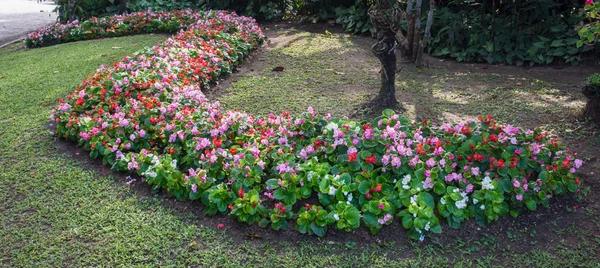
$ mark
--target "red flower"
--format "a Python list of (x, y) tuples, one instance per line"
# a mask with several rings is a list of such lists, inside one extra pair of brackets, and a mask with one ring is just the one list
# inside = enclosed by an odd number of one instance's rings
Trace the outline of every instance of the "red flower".
[(365, 160), (367, 162), (365, 163), (372, 164), (376, 164), (377, 160), (377, 157), (375, 156), (367, 156)]
[(367, 199), (371, 199), (372, 198), (372, 194), (370, 193), (366, 193), (365, 196)]
[(306, 203), (305, 205), (306, 209), (311, 210), (312, 208), (312, 206), (310, 204)]
[(564, 159), (566, 160), (563, 160), (562, 164), (562, 168), (565, 169), (567, 169), (570, 165), (570, 161), (568, 159)]
[(222, 144), (222, 142), (220, 138), (216, 138), (216, 137), (212, 139), (213, 144), (217, 147), (220, 147)]
[(230, 153), (233, 155), (237, 153), (235, 152), (237, 152), (235, 148), (231, 148), (230, 151)]
[(348, 160), (349, 162), (353, 162), (356, 161), (357, 155), (357, 153), (355, 152), (352, 153), (348, 155)]
[(238, 197), (240, 198), (244, 198), (244, 192), (243, 188), (239, 187), (241, 188), (238, 190)]
[(420, 142), (418, 145), (417, 143), (417, 153), (420, 155), (426, 154), (426, 152), (423, 148), (423, 146)]
[(496, 134), (492, 134), (489, 136), (489, 140), (493, 142), (498, 142), (498, 136)]
[(499, 169), (504, 168), (505, 164), (505, 162), (502, 158), (501, 160), (499, 160), (496, 164)]
[(314, 145), (315, 149), (319, 149), (323, 144), (323, 142), (319, 140), (315, 140)]
[(80, 99), (79, 97), (75, 103), (76, 106), (82, 105), (85, 101), (81, 96)]
[(576, 178), (575, 179), (575, 183), (578, 184), (580, 183), (580, 178), (578, 177)]
[(378, 185), (374, 188), (374, 192), (381, 192), (382, 188), (382, 184), (376, 184)]
[(220, 223), (222, 224), (218, 224), (217, 228), (220, 229), (224, 229), (224, 224)]
[(482, 154), (476, 153), (473, 156), (473, 158), (475, 161), (479, 161), (480, 162), (484, 160), (485, 158)]
[(228, 210), (229, 208), (231, 210), (233, 207), (232, 203), (231, 205), (230, 203), (228, 206)]
[(471, 133), (472, 131), (469, 126), (466, 126), (466, 125), (462, 127), (461, 132), (463, 135), (467, 135)]

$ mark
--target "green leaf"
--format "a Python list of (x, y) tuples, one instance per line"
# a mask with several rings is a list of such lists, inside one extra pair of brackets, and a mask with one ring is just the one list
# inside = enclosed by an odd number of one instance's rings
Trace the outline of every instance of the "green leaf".
[(567, 186), (568, 190), (571, 192), (575, 192), (577, 189), (577, 185), (574, 183), (569, 183)]
[(314, 222), (312, 222), (310, 226), (310, 230), (316, 235), (320, 237), (324, 236), (326, 232), (326, 227), (324, 226), (319, 226)]
[(413, 224), (413, 218), (409, 215), (402, 217), (402, 225), (405, 229), (409, 229), (412, 228)]
[(359, 184), (358, 189), (358, 191), (363, 195), (369, 192), (371, 184), (370, 181), (363, 181)]
[(437, 224), (436, 226), (432, 227), (431, 227), (430, 231), (434, 233), (438, 234), (442, 233), (442, 230), (441, 225)]
[(439, 195), (443, 195), (445, 193), (446, 189), (444, 184), (440, 182), (436, 182), (434, 185), (434, 193), (438, 194)]
[(432, 195), (426, 192), (421, 192), (418, 196), (418, 197), (420, 201), (424, 201), (427, 205), (427, 207), (432, 208), (436, 207), (435, 206), (434, 200)]
[(382, 113), (383, 115), (388, 117), (395, 114), (395, 112), (393, 110), (389, 109), (385, 109)]
[(519, 213), (517, 210), (510, 210), (510, 215), (515, 218), (518, 217)]
[(358, 228), (358, 227), (360, 224), (360, 215), (359, 211), (355, 207), (351, 207), (351, 208), (347, 210), (345, 214), (345, 218), (347, 221), (352, 227), (353, 228)]
[(283, 200), (286, 196), (285, 190), (281, 189), (277, 189), (277, 190), (273, 192), (273, 196), (278, 200)]
[(271, 188), (274, 189), (280, 188), (279, 187), (279, 183), (278, 185), (279, 180), (277, 179), (270, 179), (266, 181), (266, 185)]
[(528, 209), (532, 211), (536, 210), (537, 206), (536, 202), (533, 200), (530, 199), (525, 202), (527, 207), (528, 207)]

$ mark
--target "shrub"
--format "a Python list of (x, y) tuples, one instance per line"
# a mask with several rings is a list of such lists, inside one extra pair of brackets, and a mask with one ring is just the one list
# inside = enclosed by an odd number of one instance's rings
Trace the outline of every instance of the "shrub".
[(587, 79), (587, 86), (591, 88), (599, 97), (600, 95), (600, 73), (590, 75)]
[[(130, 171), (144, 177), (154, 189), (162, 189), (179, 199), (201, 200), (206, 214), (227, 213), (239, 221), (286, 229), (288, 220), (296, 218), (298, 231), (322, 236), (330, 226), (348, 232), (363, 224), (374, 234), (397, 218), (412, 238), (423, 239), (428, 232), (441, 233), (440, 217), (457, 229), (464, 220), (473, 218), (484, 225), (508, 214), (516, 216), (527, 210), (535, 210), (539, 205), (548, 206), (554, 196), (576, 191), (580, 181), (577, 171), (583, 163), (572, 152), (564, 150), (558, 141), (539, 130), (523, 130), (510, 125), (501, 125), (490, 116), (454, 124), (435, 124), (430, 121), (414, 122), (389, 110), (373, 120), (360, 122), (316, 114), (310, 107), (305, 113), (257, 116), (238, 111), (225, 111), (215, 102), (208, 101), (201, 92), (209, 83), (226, 74), (263, 41), (262, 33), (253, 20), (224, 12), (177, 12), (161, 14), (166, 19), (183, 13), (193, 24), (177, 24), (187, 28), (155, 47), (147, 48), (109, 67), (103, 67), (86, 79), (53, 110), (52, 119), (57, 125), (57, 135), (76, 141), (95, 158), (100, 157), (115, 170)], [(316, 195), (320, 206), (305, 205), (297, 214), (290, 210), (299, 201)], [(156, 31), (164, 24), (152, 23)], [(171, 20), (156, 19), (163, 23)]]
[(559, 1), (551, 0), (543, 1), (508, 1), (497, 3), (490, 1), (483, 1), (478, 5), (472, 5), (466, 2), (462, 4), (451, 4), (438, 10), (435, 15), (434, 24), (431, 31), (432, 37), (428, 43), (428, 53), (434, 56), (453, 58), (460, 62), (472, 62), (505, 63), (512, 65), (542, 65), (554, 63), (568, 63), (577, 64), (580, 60), (580, 54), (592, 48), (576, 46), (579, 37), (574, 27), (582, 20), (575, 12), (576, 6)]
[(577, 47), (580, 47), (584, 45), (594, 46), (600, 36), (600, 3), (593, 3), (593, 1), (586, 1), (585, 10), (585, 16), (588, 21), (588, 23), (583, 24), (583, 26), (579, 28), (578, 32), (580, 39), (577, 43)]

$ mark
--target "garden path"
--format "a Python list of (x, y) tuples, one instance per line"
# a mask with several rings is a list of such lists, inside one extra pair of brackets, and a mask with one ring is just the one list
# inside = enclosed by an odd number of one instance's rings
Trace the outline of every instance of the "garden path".
[(18, 40), (25, 37), (29, 33), (45, 25), (55, 22), (58, 14), (51, 12), (55, 7), (54, 3), (48, 0), (41, 2), (34, 0), (0, 0), (0, 47)]

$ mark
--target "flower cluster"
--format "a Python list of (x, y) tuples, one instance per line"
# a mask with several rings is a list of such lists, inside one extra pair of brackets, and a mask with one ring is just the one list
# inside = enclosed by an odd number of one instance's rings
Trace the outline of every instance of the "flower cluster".
[(199, 21), (205, 21), (207, 13), (190, 10), (182, 10), (156, 12), (148, 11), (97, 18), (93, 17), (87, 21), (81, 22), (75, 20), (64, 24), (58, 23), (41, 28), (29, 34), (25, 40), (26, 46), (30, 48), (47, 46), (62, 43), (110, 37), (114, 37), (144, 33), (163, 32), (168, 32), (173, 33), (191, 26), (197, 25)]
[[(285, 230), (288, 219), (296, 219), (299, 232), (323, 236), (329, 227), (350, 231), (364, 225), (374, 234), (397, 218), (412, 238), (423, 239), (428, 232), (441, 233), (440, 217), (457, 229), (465, 219), (474, 218), (483, 224), (497, 220), (499, 216), (510, 214), (516, 217), (526, 209), (535, 210), (538, 205), (548, 206), (553, 196), (576, 191), (580, 180), (577, 171), (583, 162), (540, 130), (523, 130), (510, 125), (503, 126), (490, 116), (455, 124), (435, 124), (429, 121), (415, 122), (388, 110), (370, 122), (359, 122), (317, 114), (311, 107), (305, 113), (258, 116), (238, 111), (227, 111), (205, 98), (201, 91), (210, 82), (227, 73), (264, 40), (260, 29), (252, 19), (224, 12), (209, 12), (191, 15), (195, 22), (158, 46), (145, 49), (109, 67), (102, 67), (88, 78), (53, 111), (52, 118), (56, 123), (59, 136), (79, 142), (94, 158), (99, 157), (116, 170), (129, 171), (144, 177), (147, 183), (180, 199), (202, 200), (205, 214), (227, 213), (239, 221)], [(296, 213), (291, 211), (296, 203), (317, 196), (319, 204), (306, 204)]]

